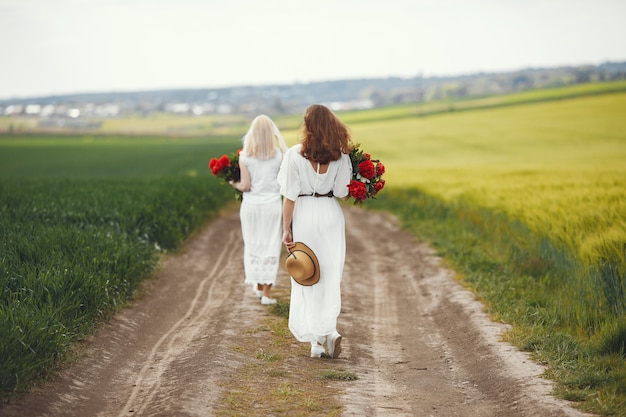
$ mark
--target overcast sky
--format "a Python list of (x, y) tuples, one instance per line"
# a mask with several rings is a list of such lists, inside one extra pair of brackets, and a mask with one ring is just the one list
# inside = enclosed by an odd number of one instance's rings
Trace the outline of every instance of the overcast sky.
[(626, 0), (222, 0), (0, 0), (0, 38), (2, 42), (0, 65), (0, 98), (23, 97), (86, 92), (130, 91), (175, 88), (207, 88), (244, 85), (282, 84), (367, 77), (452, 75), (484, 71), (502, 71), (533, 67), (588, 64), (626, 60)]

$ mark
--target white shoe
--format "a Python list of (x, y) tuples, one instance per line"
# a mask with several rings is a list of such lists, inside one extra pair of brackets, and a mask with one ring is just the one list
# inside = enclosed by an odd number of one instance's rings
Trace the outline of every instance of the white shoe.
[(319, 345), (313, 345), (311, 348), (311, 352), (310, 357), (313, 358), (321, 358), (321, 357), (325, 352), (325, 350), (323, 346)]
[(263, 292), (259, 290), (258, 289), (258, 284), (254, 283), (255, 284), (252, 284), (253, 293), (258, 297), (261, 298), (263, 296)]
[(327, 341), (328, 351), (329, 355), (334, 359), (340, 355), (341, 351), (341, 344), (342, 336), (336, 331), (335, 331), (329, 335), (328, 334)]
[(264, 296), (262, 296), (261, 300), (261, 304), (265, 305), (269, 305), (276, 304), (278, 300)]

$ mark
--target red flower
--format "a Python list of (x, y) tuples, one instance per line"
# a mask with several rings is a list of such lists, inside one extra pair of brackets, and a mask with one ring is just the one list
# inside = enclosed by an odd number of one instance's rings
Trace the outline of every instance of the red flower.
[[(219, 159), (215, 158), (211, 158), (209, 163), (209, 167), (214, 175), (219, 176), (219, 174), (227, 168), (231, 167), (231, 161), (229, 155), (222, 155)], [(234, 161), (237, 166), (238, 168), (238, 161)], [(224, 176), (229, 176), (227, 172)]]
[(352, 180), (348, 186), (350, 195), (357, 200), (365, 200), (367, 197), (367, 189), (365, 183), (356, 180)]
[(355, 199), (354, 204), (361, 206), (366, 199), (376, 199), (375, 195), (385, 187), (385, 181), (381, 178), (385, 171), (384, 165), (378, 159), (372, 159), (370, 154), (366, 153), (359, 149), (359, 145), (355, 145), (349, 154), (352, 166), (352, 180), (348, 186), (350, 197)]
[(358, 167), (359, 172), (361, 176), (365, 178), (370, 179), (374, 178), (376, 170), (374, 165), (370, 159), (367, 159), (359, 164)]
[(383, 163), (382, 162), (378, 162), (376, 169), (376, 176), (382, 176), (385, 172), (385, 167)]
[(380, 179), (379, 181), (374, 184), (374, 189), (376, 193), (383, 189), (385, 184), (385, 180), (384, 179)]
[[(241, 149), (229, 155), (223, 155), (218, 158), (211, 158), (208, 165), (213, 175), (217, 176), (225, 183), (238, 182), (240, 179), (240, 174), (239, 157)], [(237, 200), (241, 200), (241, 192), (237, 190), (235, 192)]]
[(213, 175), (217, 175), (219, 173), (220, 169), (220, 165), (219, 160), (215, 158), (211, 158), (210, 162), (209, 163), (209, 167), (213, 174)]
[(228, 156), (229, 155), (222, 155), (219, 160), (221, 168), (220, 171), (225, 168), (229, 166), (230, 166), (230, 160)]

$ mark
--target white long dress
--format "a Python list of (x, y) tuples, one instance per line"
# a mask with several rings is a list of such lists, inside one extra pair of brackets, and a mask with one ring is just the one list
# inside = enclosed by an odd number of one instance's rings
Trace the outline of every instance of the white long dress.
[(344, 266), (346, 245), (345, 240), (345, 222), (342, 209), (336, 198), (305, 196), (315, 193), (326, 194), (332, 191), (335, 197), (345, 197), (348, 193), (348, 187), (352, 172), (352, 166), (348, 155), (343, 154), (340, 160), (330, 162), (326, 173), (322, 174), (316, 172), (309, 161), (300, 154), (300, 143), (289, 149), (284, 158), (278, 177), (281, 195), (296, 202), (292, 224), (294, 242), (304, 242), (315, 252), (320, 265), (320, 278), (318, 283), (312, 286), (302, 286), (292, 279), (289, 318), (289, 327), (296, 339), (302, 342), (324, 342), (326, 336), (336, 330), (337, 321), (341, 308), (341, 297), (340, 286)]
[(277, 149), (274, 158), (263, 160), (247, 156), (242, 152), (239, 157), (240, 161), (248, 168), (251, 180), (251, 187), (249, 191), (243, 193), (243, 198), (240, 209), (240, 218), (244, 248), (244, 256), (245, 284), (270, 284), (275, 285), (277, 276), (282, 244), (282, 209), (281, 196), (276, 178), (282, 161), (282, 152)]

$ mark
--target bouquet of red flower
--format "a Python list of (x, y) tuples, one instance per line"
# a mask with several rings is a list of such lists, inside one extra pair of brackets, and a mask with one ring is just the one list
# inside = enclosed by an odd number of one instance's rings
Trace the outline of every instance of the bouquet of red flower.
[[(220, 178), (225, 182), (230, 184), (230, 182), (238, 182), (240, 178), (239, 156), (241, 149), (229, 155), (225, 154), (218, 158), (213, 157), (209, 162), (208, 167), (214, 175)], [(236, 199), (241, 200), (241, 191), (236, 190)]]
[(352, 178), (348, 186), (349, 190), (349, 195), (355, 199), (354, 204), (362, 205), (364, 200), (368, 198), (376, 199), (375, 195), (385, 187), (385, 180), (381, 178), (385, 171), (383, 163), (378, 160), (372, 159), (370, 154), (364, 152), (359, 148), (360, 144), (356, 144), (353, 148), (349, 155), (351, 160), (353, 169)]

